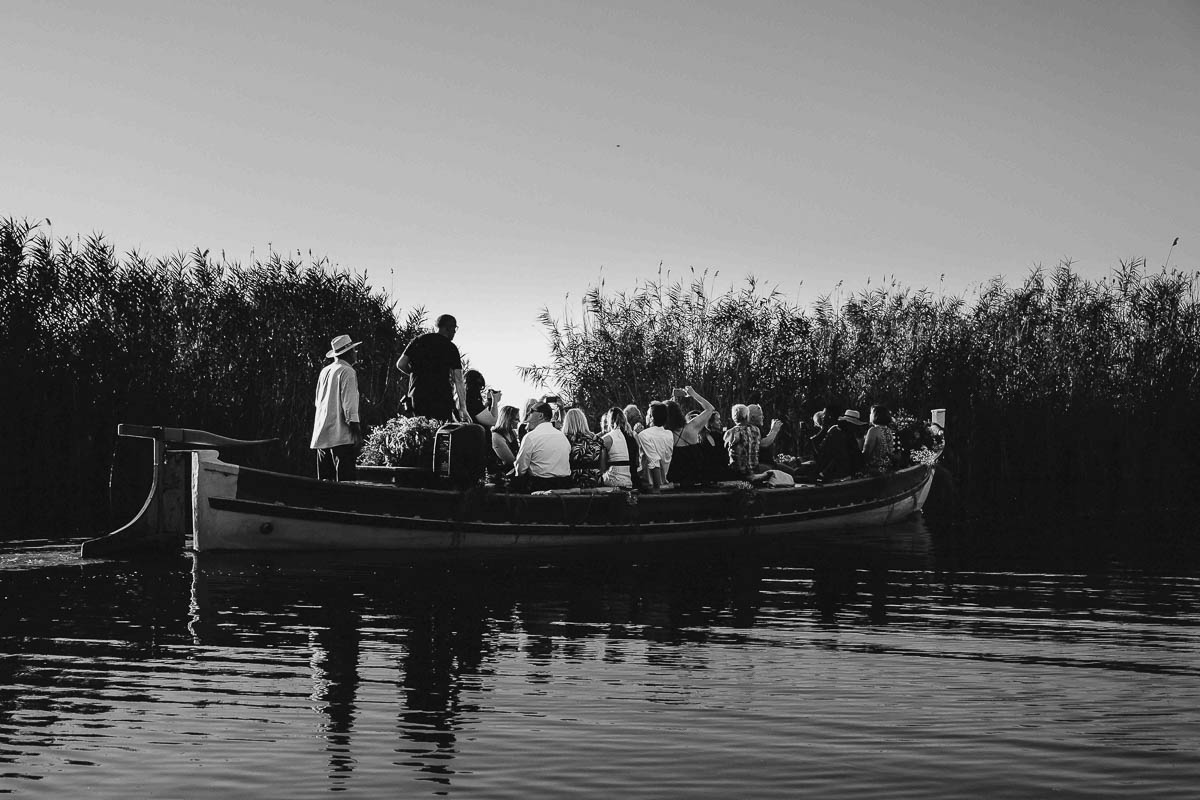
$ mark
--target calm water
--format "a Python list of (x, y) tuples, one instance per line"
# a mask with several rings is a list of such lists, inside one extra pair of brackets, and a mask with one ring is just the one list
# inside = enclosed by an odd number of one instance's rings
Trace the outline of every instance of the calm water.
[(1196, 797), (1200, 791), (1200, 570), (1193, 559), (1076, 545), (1067, 555), (1030, 544), (1000, 549), (984, 538), (941, 540), (916, 519), (889, 534), (740, 551), (725, 547), (482, 563), (463, 559), (227, 557), (183, 556), (152, 563), (82, 562), (69, 549), (26, 540), (0, 552), (0, 792), (22, 797), (311, 797), (339, 791), (362, 797), (968, 797)]

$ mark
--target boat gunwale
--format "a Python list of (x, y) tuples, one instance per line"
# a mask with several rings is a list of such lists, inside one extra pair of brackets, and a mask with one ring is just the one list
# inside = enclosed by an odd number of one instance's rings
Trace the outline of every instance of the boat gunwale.
[(220, 511), (295, 519), (333, 522), (362, 527), (405, 528), (432, 531), (456, 531), (511, 536), (532, 533), (540, 535), (593, 535), (600, 533), (617, 536), (633, 530), (643, 534), (688, 532), (737, 527), (745, 529), (761, 525), (781, 525), (875, 510), (899, 503), (918, 494), (932, 475), (885, 497), (875, 497), (866, 502), (832, 505), (798, 511), (751, 514), (741, 517), (727, 516), (688, 520), (658, 520), (630, 522), (570, 523), (517, 522), (513, 521), (493, 522), (434, 517), (408, 516), (291, 505), (258, 500), (212, 496), (208, 498), (210, 507)]
[[(657, 493), (638, 491), (617, 487), (597, 487), (597, 491), (588, 489), (552, 491), (541, 493), (516, 492), (505, 489), (487, 490), (490, 497), (515, 497), (537, 501), (554, 499), (581, 500), (619, 495), (623, 493), (638, 497), (640, 502), (657, 502), (657, 499), (700, 497), (710, 498), (715, 495), (734, 496), (743, 491), (767, 492), (777, 497), (795, 492), (854, 487), (884, 477), (895, 478), (911, 472), (928, 469), (932, 471), (931, 464), (914, 464), (882, 475), (854, 477), (819, 483), (800, 483), (790, 486), (760, 487), (747, 483), (745, 488), (718, 485), (696, 490), (673, 488)], [(341, 487), (352, 487), (350, 491), (415, 494), (419, 496), (440, 496), (448, 499), (479, 490), (482, 486), (474, 486), (466, 489), (456, 488), (414, 487), (376, 481), (353, 481), (336, 483), (311, 477), (244, 466), (237, 466), (239, 473), (285, 480), (300, 485), (310, 485), (330, 491), (339, 491)], [(208, 462), (208, 464), (228, 465), (227, 461)], [(919, 485), (922, 481), (916, 481), (913, 485)]]

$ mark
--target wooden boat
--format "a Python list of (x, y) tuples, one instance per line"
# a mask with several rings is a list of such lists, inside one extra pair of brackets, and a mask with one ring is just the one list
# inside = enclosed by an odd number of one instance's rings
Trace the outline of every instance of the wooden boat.
[(118, 435), (152, 440), (154, 467), (149, 495), (137, 516), (120, 530), (82, 544), (83, 557), (105, 556), (125, 551), (186, 548), (196, 551), (270, 550), (274, 551), (510, 549), (644, 543), (757, 536), (801, 536), (808, 532), (879, 526), (898, 521), (920, 510), (929, 492), (934, 472), (932, 464), (919, 464), (881, 476), (783, 488), (752, 488), (747, 484), (724, 484), (705, 489), (648, 494), (610, 488), (520, 495), (482, 485), (438, 488), (396, 485), (398, 469), (360, 467), (368, 479), (347, 483), (335, 483), (225, 463), (217, 449), (258, 444), (191, 429), (120, 425)]

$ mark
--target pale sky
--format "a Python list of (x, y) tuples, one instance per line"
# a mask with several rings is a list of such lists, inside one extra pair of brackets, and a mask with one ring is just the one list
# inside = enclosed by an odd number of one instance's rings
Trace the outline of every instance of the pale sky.
[(1170, 265), (1193, 271), (1200, 255), (1200, 2), (1011, 2), (389, 2), (0, 2), (3, 121), (0, 125), (0, 215), (52, 220), (55, 238), (101, 232), (119, 249), (154, 256), (206, 248), (244, 263), (269, 250), (321, 254), (390, 292), (403, 312), (416, 305), (460, 319), (459, 346), (514, 406), (530, 394), (513, 368), (548, 358), (539, 308), (561, 313), (603, 275), (610, 290), (628, 289), (663, 270), (687, 278), (689, 269), (719, 271), (718, 290), (751, 274), (805, 304), (842, 281), (851, 292), (892, 274), (902, 285), (964, 294), (996, 274), (1018, 283), (1034, 265), (1074, 258), (1081, 273), (1096, 279), (1133, 256), (1160, 267), (1178, 235)]

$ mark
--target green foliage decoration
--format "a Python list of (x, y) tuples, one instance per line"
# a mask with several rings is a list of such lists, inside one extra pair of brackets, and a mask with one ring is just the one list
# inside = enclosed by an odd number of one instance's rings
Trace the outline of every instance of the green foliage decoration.
[(366, 466), (430, 466), (436, 432), (443, 425), (441, 421), (420, 416), (412, 418), (397, 416), (371, 429), (364, 441), (357, 463)]

